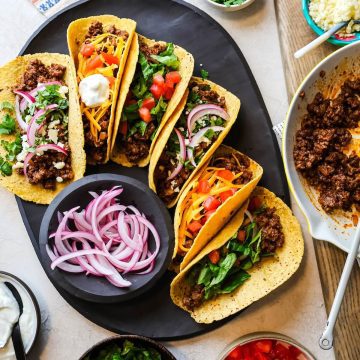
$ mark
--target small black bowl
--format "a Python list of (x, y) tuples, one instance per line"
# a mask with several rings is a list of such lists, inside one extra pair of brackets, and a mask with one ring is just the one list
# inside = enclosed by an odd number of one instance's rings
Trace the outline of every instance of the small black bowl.
[(126, 339), (130, 341), (136, 346), (140, 346), (146, 348), (151, 348), (159, 352), (162, 360), (176, 360), (176, 358), (171, 354), (169, 350), (165, 348), (162, 344), (155, 341), (149, 338), (137, 335), (120, 335), (103, 340), (93, 346), (81, 356), (79, 360), (84, 360), (91, 355), (96, 356), (96, 354), (108, 345), (115, 343), (121, 347)]
[[(125, 176), (113, 174), (95, 174), (83, 178), (67, 186), (51, 203), (45, 213), (41, 224), (39, 241), (40, 249), (40, 254), (48, 276), (65, 290), (78, 298), (88, 301), (100, 303), (112, 303), (126, 301), (136, 297), (148, 290), (159, 280), (169, 266), (174, 245), (174, 236), (172, 220), (168, 211), (156, 194), (143, 183), (135, 179)], [(58, 225), (57, 213), (66, 211), (76, 206), (83, 208), (90, 202), (92, 198), (88, 191), (99, 192), (103, 190), (108, 190), (117, 185), (121, 185), (125, 189), (119, 197), (122, 205), (133, 205), (146, 215), (147, 219), (154, 225), (158, 232), (161, 240), (160, 250), (155, 260), (154, 268), (149, 274), (141, 275), (132, 272), (123, 276), (133, 284), (128, 288), (119, 288), (113, 285), (104, 278), (96, 277), (91, 275), (67, 273), (57, 268), (53, 270), (50, 268), (51, 262), (46, 250), (49, 234), (55, 231)], [(154, 250), (155, 245), (151, 234), (149, 241), (150, 252)]]

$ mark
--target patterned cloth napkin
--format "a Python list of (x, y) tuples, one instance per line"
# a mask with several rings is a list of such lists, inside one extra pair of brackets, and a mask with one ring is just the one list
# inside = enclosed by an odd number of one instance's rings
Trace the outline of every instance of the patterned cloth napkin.
[(51, 16), (69, 4), (75, 2), (74, 0), (30, 0), (32, 3), (44, 16), (49, 17)]

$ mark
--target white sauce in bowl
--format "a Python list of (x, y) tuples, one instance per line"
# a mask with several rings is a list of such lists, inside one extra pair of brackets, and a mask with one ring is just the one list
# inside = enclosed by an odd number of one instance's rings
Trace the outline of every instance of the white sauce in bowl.
[[(29, 351), (35, 339), (38, 321), (36, 308), (29, 294), (23, 286), (13, 278), (4, 274), (0, 274), (0, 360), (16, 360), (15, 354), (11, 338), (11, 334), (13, 323), (15, 323), (18, 317), (19, 311), (18, 305), (12, 294), (4, 283), (6, 281), (12, 283), (18, 291), (22, 299), (23, 305), (23, 313), (20, 318), (19, 323), (25, 350), (27, 352)], [(4, 339), (5, 345), (3, 348), (1, 343)]]

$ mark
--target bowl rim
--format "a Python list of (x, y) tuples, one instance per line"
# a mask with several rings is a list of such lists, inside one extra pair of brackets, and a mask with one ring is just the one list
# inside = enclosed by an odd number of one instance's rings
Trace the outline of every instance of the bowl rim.
[(132, 340), (142, 342), (149, 344), (159, 351), (164, 355), (168, 356), (168, 358), (172, 360), (176, 360), (175, 356), (161, 343), (157, 341), (147, 337), (139, 335), (133, 334), (127, 335), (119, 335), (106, 338), (98, 342), (93, 345), (80, 356), (79, 360), (84, 360), (85, 357), (89, 355), (94, 351), (103, 346), (114, 341), (119, 341)]
[(243, 345), (249, 343), (253, 341), (264, 339), (271, 340), (276, 340), (288, 343), (299, 348), (308, 359), (306, 360), (317, 360), (314, 356), (305, 346), (301, 344), (297, 341), (286, 335), (280, 333), (269, 331), (262, 331), (258, 332), (254, 332), (241, 336), (225, 347), (218, 357), (218, 360), (225, 360), (227, 355), (234, 349), (239, 345)]
[(213, 6), (226, 11), (228, 9), (236, 10), (240, 10), (245, 8), (253, 3), (256, 0), (245, 0), (245, 2), (241, 4), (235, 5), (225, 6), (227, 5), (217, 3), (212, 0), (205, 0)]
[[(326, 32), (322, 29), (322, 28), (318, 26), (310, 15), (309, 8), (309, 4), (310, 0), (302, 0), (302, 11), (305, 18), (308, 24), (315, 33), (320, 36)], [(357, 31), (354, 35), (357, 37), (355, 39), (345, 40), (340, 40), (332, 36), (327, 40), (330, 43), (334, 45), (343, 47), (344, 46), (351, 44), (360, 40), (360, 33), (358, 32)]]
[[(40, 228), (39, 237), (40, 257), (48, 260), (46, 263), (41, 260), (47, 274), (51, 281), (55, 282), (64, 290), (83, 300), (98, 303), (119, 303), (129, 301), (142, 295), (153, 288), (162, 277), (166, 271), (171, 260), (171, 256), (173, 251), (174, 240), (173, 221), (165, 206), (157, 196), (146, 184), (139, 180), (125, 175), (110, 173), (99, 173), (86, 176), (70, 184), (58, 194), (48, 207), (43, 217)], [(156, 273), (153, 272), (151, 277), (143, 284), (137, 288), (127, 293), (121, 294), (104, 296), (99, 294), (94, 294), (78, 287), (65, 280), (66, 274), (58, 269), (51, 270), (47, 262), (50, 261), (45, 249), (45, 238), (48, 239), (50, 222), (60, 204), (67, 198), (86, 185), (93, 184), (102, 181), (116, 181), (125, 184), (134, 185), (145, 192), (149, 200), (151, 197), (153, 202), (157, 207), (156, 215), (161, 214), (168, 239), (167, 248), (167, 252), (163, 255), (161, 264)]]
[(39, 304), (35, 295), (28, 285), (21, 279), (15, 275), (11, 273), (4, 271), (0, 271), (0, 276), (3, 275), (7, 276), (11, 278), (23, 287), (29, 296), (33, 304), (35, 309), (36, 319), (36, 330), (34, 335), (33, 340), (27, 351), (25, 350), (27, 356), (30, 353), (34, 346), (38, 337), (40, 332), (41, 322), (41, 313)]
[[(314, 233), (313, 225), (303, 203), (300, 198), (293, 182), (290, 169), (290, 164), (288, 158), (292, 153), (292, 149), (288, 149), (287, 144), (287, 139), (289, 135), (289, 124), (291, 115), (295, 107), (300, 94), (304, 87), (312, 76), (322, 68), (324, 64), (328, 63), (334, 57), (343, 52), (351, 51), (353, 47), (360, 47), (360, 42), (354, 42), (345, 47), (342, 47), (330, 54), (321, 61), (308, 73), (300, 84), (293, 96), (288, 109), (287, 112), (282, 133), (282, 139), (281, 143), (282, 157), (285, 174), (290, 191), (304, 216), (310, 235), (316, 239), (320, 238)], [(332, 240), (331, 242), (342, 250), (348, 252), (348, 249), (344, 248), (340, 243)]]

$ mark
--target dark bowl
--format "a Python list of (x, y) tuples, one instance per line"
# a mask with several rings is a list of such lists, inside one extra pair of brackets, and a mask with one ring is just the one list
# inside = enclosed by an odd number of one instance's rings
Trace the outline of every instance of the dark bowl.
[(114, 343), (121, 346), (126, 339), (138, 346), (142, 346), (146, 348), (152, 348), (156, 350), (160, 353), (162, 360), (177, 360), (162, 344), (155, 341), (146, 337), (135, 335), (120, 335), (103, 340), (93, 346), (81, 356), (79, 360), (85, 360), (87, 356), (91, 355), (95, 355), (107, 345)]
[[(51, 203), (45, 213), (41, 224), (39, 241), (40, 249), (40, 254), (48, 276), (65, 290), (77, 297), (87, 301), (102, 303), (112, 303), (130, 300), (140, 295), (151, 288), (161, 277), (167, 269), (170, 263), (174, 245), (173, 223), (168, 211), (156, 194), (143, 183), (135, 179), (125, 176), (113, 174), (95, 174), (83, 178), (67, 186)], [(125, 189), (119, 197), (122, 205), (133, 205), (146, 215), (147, 219), (154, 225), (158, 232), (161, 240), (160, 250), (155, 260), (155, 267), (149, 274), (139, 275), (131, 272), (123, 277), (133, 284), (128, 288), (119, 288), (113, 285), (104, 278), (92, 276), (87, 276), (83, 273), (79, 274), (67, 273), (58, 268), (51, 270), (51, 261), (44, 246), (48, 243), (48, 237), (56, 228), (58, 224), (57, 215), (58, 211), (63, 212), (77, 206), (84, 208), (92, 198), (88, 192), (93, 191), (97, 192), (109, 189), (119, 184)], [(153, 252), (155, 245), (152, 235), (149, 237), (149, 249)]]

